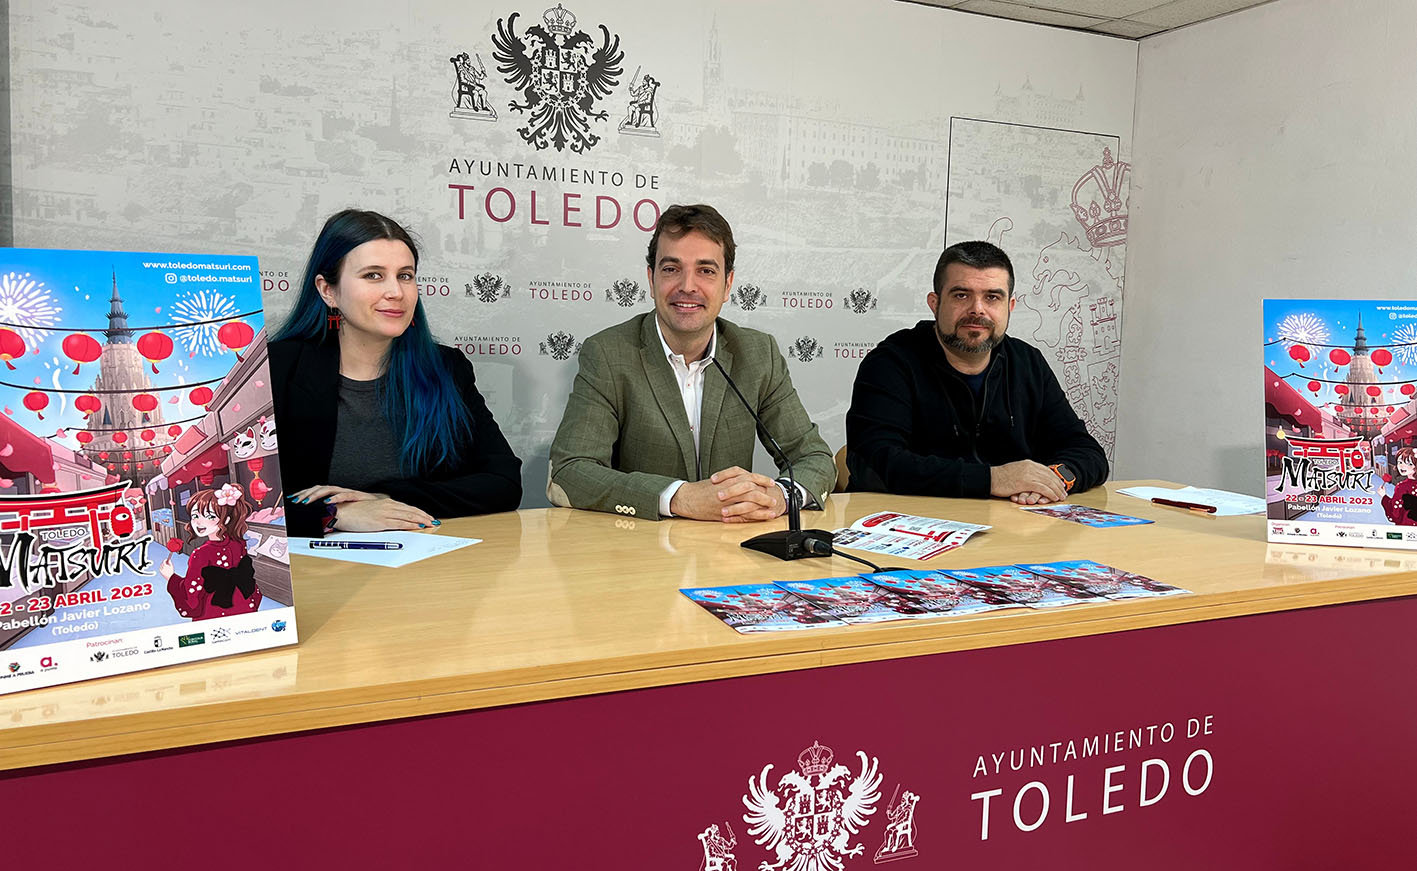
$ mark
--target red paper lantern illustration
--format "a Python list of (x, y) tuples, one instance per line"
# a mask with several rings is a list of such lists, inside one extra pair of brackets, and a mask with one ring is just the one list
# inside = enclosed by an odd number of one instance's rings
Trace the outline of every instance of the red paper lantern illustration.
[(39, 419), (43, 420), (42, 410), (48, 406), (49, 400), (48, 395), (40, 391), (31, 391), (24, 396), (22, 401), (25, 408), (36, 413)]
[(1321, 389), (1321, 384), (1317, 381), (1310, 381), (1308, 384), (1308, 389), (1317, 394)]
[(164, 445), (163, 448), (164, 453), (169, 454), (172, 452), (172, 445)]
[(8, 329), (0, 329), (0, 359), (3, 359), (9, 369), (13, 370), (17, 368), (9, 361), (23, 357), (26, 349), (23, 339), (18, 333)]
[(127, 432), (120, 432), (113, 433), (112, 438), (115, 443), (121, 444), (126, 442), (128, 438)]
[(1347, 365), (1351, 362), (1351, 358), (1348, 352), (1342, 349), (1334, 349), (1330, 351), (1329, 358), (1332, 363), (1336, 366), (1343, 366)]
[(167, 433), (169, 436), (175, 438), (180, 435), (182, 431), (182, 427), (178, 425), (173, 425), (168, 428)]
[(1349, 387), (1345, 384), (1337, 384), (1334, 389), (1336, 394), (1341, 395), (1345, 395), (1349, 393)]
[(140, 435), (143, 440), (150, 443), (156, 438), (156, 434), (154, 430), (150, 429), (145, 429), (141, 431)]
[(141, 412), (150, 412), (156, 409), (159, 403), (157, 399), (154, 395), (147, 393), (140, 393), (133, 396), (131, 400), (132, 407)]
[(253, 457), (248, 462), (248, 468), (254, 473), (258, 474), (264, 467), (264, 457)]
[(1335, 413), (1342, 413), (1344, 408), (1342, 405), (1335, 405), (1334, 408)]
[(145, 454), (148, 458), (154, 457), (155, 453), (154, 449), (146, 449)]
[(90, 433), (85, 431), (76, 432), (76, 438), (79, 443), (86, 445), (93, 441), (93, 435)]
[(250, 494), (256, 503), (260, 503), (271, 490), (261, 479), (257, 478), (250, 483), (249, 488)]
[(208, 388), (203, 386), (193, 389), (189, 395), (189, 399), (194, 405), (205, 406), (212, 401), (213, 395), (212, 391)]
[(1388, 414), (1392, 414), (1395, 410), (1393, 406), (1387, 406), (1386, 409), (1386, 413)]
[(75, 408), (86, 416), (90, 415), (98, 411), (102, 407), (101, 402), (98, 397), (92, 394), (82, 394), (76, 398), (74, 402)]
[(1289, 356), (1297, 362), (1302, 368), (1305, 362), (1311, 359), (1312, 355), (1308, 348), (1299, 344), (1294, 344), (1289, 351)]
[(168, 336), (159, 332), (149, 332), (139, 338), (136, 344), (140, 354), (152, 364), (152, 370), (154, 374), (158, 374), (156, 363), (167, 358), (173, 352), (173, 342)]
[(200, 483), (205, 486), (210, 486), (214, 483), (215, 472), (204, 472), (198, 478)]
[(1366, 388), (1366, 392), (1369, 396), (1376, 397), (1381, 395), (1382, 391), (1380, 387), (1376, 385), (1370, 385)]
[(131, 451), (126, 451), (122, 453), (124, 459), (132, 459), (133, 455)]
[(1381, 348), (1373, 351), (1370, 356), (1371, 362), (1380, 369), (1391, 364), (1393, 359), (1391, 352), (1386, 349)]
[(62, 350), (66, 357), (76, 362), (76, 366), (73, 374), (78, 375), (82, 364), (92, 362), (98, 359), (102, 352), (102, 349), (98, 342), (88, 335), (81, 333), (77, 333), (67, 336), (62, 343)]
[(101, 451), (98, 456), (100, 460), (108, 460), (108, 451)]
[(236, 321), (224, 325), (218, 330), (217, 339), (229, 349), (236, 353), (238, 361), (243, 360), (240, 351), (252, 342), (254, 336), (254, 330), (244, 322)]

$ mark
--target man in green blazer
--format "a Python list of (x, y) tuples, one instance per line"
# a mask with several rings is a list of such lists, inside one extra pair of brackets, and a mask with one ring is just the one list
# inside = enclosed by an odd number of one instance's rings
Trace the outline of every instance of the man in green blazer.
[[(732, 378), (792, 462), (802, 506), (818, 509), (836, 481), (833, 457), (796, 395), (784, 358), (770, 335), (717, 318), (732, 287), (735, 250), (731, 228), (718, 212), (706, 204), (666, 208), (649, 243), (647, 273), (656, 309), (593, 335), (581, 347), (578, 373), (552, 448), (548, 497), (553, 505), (605, 511), (646, 519), (674, 516), (729, 522), (769, 521), (785, 512), (789, 484), (784, 476), (776, 480), (751, 472), (756, 425), (719, 370), (720, 365)], [(783, 476), (787, 470), (769, 446)]]

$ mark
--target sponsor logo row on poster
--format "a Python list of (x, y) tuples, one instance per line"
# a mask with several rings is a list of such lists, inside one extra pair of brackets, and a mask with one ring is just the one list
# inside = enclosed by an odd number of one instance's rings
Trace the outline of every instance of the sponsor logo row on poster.
[[(288, 619), (256, 614), (227, 619), (196, 631), (157, 630), (142, 638), (126, 635), (84, 639), (57, 645), (46, 645), (42, 651), (29, 652), (22, 648), (8, 651), (0, 671), (0, 682), (13, 679), (22, 684), (47, 685), (132, 671), (139, 667), (129, 664), (134, 658), (156, 656), (157, 662), (142, 661), (142, 667), (188, 661), (191, 657), (179, 652), (197, 646), (230, 643), (235, 647), (231, 652), (269, 647), (269, 642), (246, 646), (242, 642), (267, 633), (285, 633), (289, 627)], [(23, 679), (39, 676), (47, 676), (32, 682)]]

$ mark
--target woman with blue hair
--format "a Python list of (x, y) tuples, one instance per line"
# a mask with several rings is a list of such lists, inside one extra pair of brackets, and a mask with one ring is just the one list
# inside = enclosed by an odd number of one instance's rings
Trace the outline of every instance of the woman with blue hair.
[(415, 280), (419, 248), (404, 228), (387, 217), (371, 211), (344, 210), (328, 218), (312, 250), (293, 310), (268, 346), (276, 418), (279, 422), (282, 481), (288, 494), (287, 529), (291, 535), (317, 536), (326, 532), (432, 528), (442, 522), (437, 519), (517, 509), (521, 496), (520, 465), (475, 386), (473, 367), (460, 352), (434, 342)]

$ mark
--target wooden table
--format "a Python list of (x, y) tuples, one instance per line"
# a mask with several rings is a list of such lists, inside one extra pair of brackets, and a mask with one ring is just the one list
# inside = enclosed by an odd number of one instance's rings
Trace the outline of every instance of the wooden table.
[(1260, 516), (1220, 518), (1161, 506), (1111, 492), (1126, 481), (1081, 495), (1077, 502), (1158, 521), (1135, 529), (1097, 529), (1030, 514), (1003, 500), (953, 500), (837, 493), (824, 512), (805, 514), (804, 525), (834, 529), (874, 511), (889, 509), (994, 526), (961, 548), (923, 563), (896, 560), (894, 564), (933, 569), (1084, 558), (1122, 567), (1191, 590), (1196, 595), (845, 628), (745, 636), (730, 631), (676, 591), (681, 588), (856, 574), (865, 567), (841, 558), (783, 562), (737, 547), (743, 539), (786, 524), (724, 525), (684, 521), (651, 522), (565, 509), (542, 509), (447, 521), (444, 534), (484, 539), (476, 546), (395, 570), (297, 556), (292, 563), (300, 637), (299, 647), (270, 651), (0, 697), (0, 770), (228, 740), (612, 691), (1047, 640), (1417, 593), (1417, 553), (1266, 545)]
[[(1220, 518), (1156, 505), (1112, 492), (1123, 482), (1082, 494), (1078, 502), (1157, 521), (1144, 527), (1095, 529), (1025, 512), (1007, 501), (910, 498), (871, 494), (833, 495), (825, 512), (805, 514), (805, 525), (831, 529), (885, 508), (993, 526), (963, 547), (912, 567), (953, 568), (1066, 559), (1094, 559), (1189, 589), (1194, 595), (764, 635), (737, 635), (677, 592), (679, 588), (857, 574), (864, 567), (840, 558), (780, 562), (737, 546), (743, 539), (784, 524), (725, 525), (683, 521), (650, 522), (560, 508), (447, 521), (443, 533), (484, 539), (478, 545), (396, 570), (302, 557), (293, 560), (300, 643), (293, 647), (0, 697), (0, 768), (66, 772), (65, 763), (364, 724), (386, 724), (412, 717), (436, 730), (451, 721), (430, 716), (507, 706), (506, 716), (553, 710), (525, 703), (593, 696), (606, 700), (637, 698), (623, 690), (754, 687), (754, 676), (865, 674), (822, 668), (888, 662), (981, 662), (934, 656), (1015, 646), (1417, 594), (1417, 553), (1266, 545), (1262, 516)], [(347, 729), (310, 739), (330, 742)], [(1064, 650), (1044, 644), (1018, 650)], [(562, 751), (581, 753), (573, 739)], [(792, 760), (776, 759), (778, 772)]]

